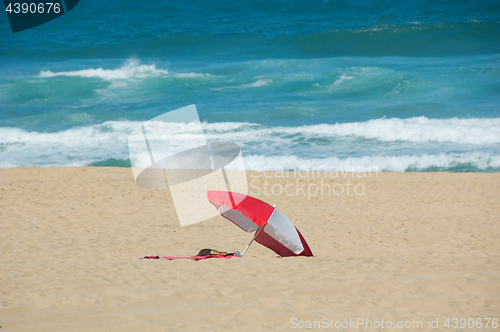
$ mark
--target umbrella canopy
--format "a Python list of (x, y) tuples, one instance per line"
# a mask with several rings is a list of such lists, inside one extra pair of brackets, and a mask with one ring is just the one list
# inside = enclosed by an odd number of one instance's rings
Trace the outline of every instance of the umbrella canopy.
[(251, 232), (255, 231), (254, 240), (272, 250), (282, 257), (293, 256), (313, 256), (312, 252), (304, 238), (298, 230), (288, 218), (274, 207), (265, 202), (250, 196), (238, 193), (223, 191), (208, 191), (207, 196), (209, 202), (217, 208), (222, 216), (229, 220), (247, 232)]

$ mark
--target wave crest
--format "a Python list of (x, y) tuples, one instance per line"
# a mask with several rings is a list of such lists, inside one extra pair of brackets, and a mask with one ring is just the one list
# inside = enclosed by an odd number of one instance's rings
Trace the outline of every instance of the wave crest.
[[(241, 147), (249, 169), (296, 169), (305, 170), (322, 169), (329, 170), (333, 169), (354, 171), (371, 167), (387, 171), (460, 169), (464, 167), (474, 171), (500, 171), (500, 159), (498, 151), (500, 140), (500, 118), (480, 119), (432, 119), (419, 117), (407, 119), (379, 119), (355, 123), (327, 124), (293, 127), (273, 127), (244, 122), (202, 123), (207, 141), (228, 141), (236, 143)], [(132, 130), (140, 125), (141, 121), (109, 121), (99, 124), (73, 128), (58, 132), (46, 133), (6, 127), (0, 128), (0, 167), (49, 166), (80, 166), (113, 158), (119, 160), (128, 160), (127, 139)], [(189, 149), (196, 139), (192, 124), (160, 123), (151, 124), (159, 134), (157, 139), (163, 139), (178, 150), (182, 148)]]

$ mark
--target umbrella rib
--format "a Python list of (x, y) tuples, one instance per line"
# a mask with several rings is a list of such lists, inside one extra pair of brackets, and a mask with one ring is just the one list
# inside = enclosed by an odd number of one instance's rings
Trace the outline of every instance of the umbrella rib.
[[(252, 239), (246, 247), (242, 253), (240, 257), (242, 257), (249, 247), (253, 242), (257, 236), (261, 229), (268, 223), (266, 222), (267, 223), (259, 227), (255, 233), (253, 238)], [(276, 205), (273, 205), (274, 209), (272, 213), (268, 219), (268, 221), (270, 220), (276, 210)]]

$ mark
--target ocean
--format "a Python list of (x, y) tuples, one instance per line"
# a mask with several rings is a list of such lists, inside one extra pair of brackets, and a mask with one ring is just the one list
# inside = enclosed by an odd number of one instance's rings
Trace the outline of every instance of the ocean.
[[(208, 141), (234, 141), (241, 147), (247, 169), (266, 170), (310, 170), (426, 172), (431, 171), (470, 172), (500, 172), (500, 1), (360, 1), (351, 3), (338, 1), (132, 1), (111, 1), (82, 0), (73, 10), (58, 19), (37, 27), (13, 34), (5, 13), (0, 20), (0, 167), (57, 166), (130, 166), (127, 138), (130, 132), (144, 121), (180, 107), (196, 104)], [(180, 139), (191, 134), (180, 126), (174, 134)]]

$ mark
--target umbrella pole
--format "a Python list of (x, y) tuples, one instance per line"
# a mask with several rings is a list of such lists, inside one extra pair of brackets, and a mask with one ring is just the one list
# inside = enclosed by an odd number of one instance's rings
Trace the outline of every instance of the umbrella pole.
[(255, 239), (260, 231), (260, 230), (265, 226), (263, 225), (258, 228), (258, 229), (255, 233), (253, 238), (252, 239), (241, 254), (240, 257), (242, 257), (252, 243)]

